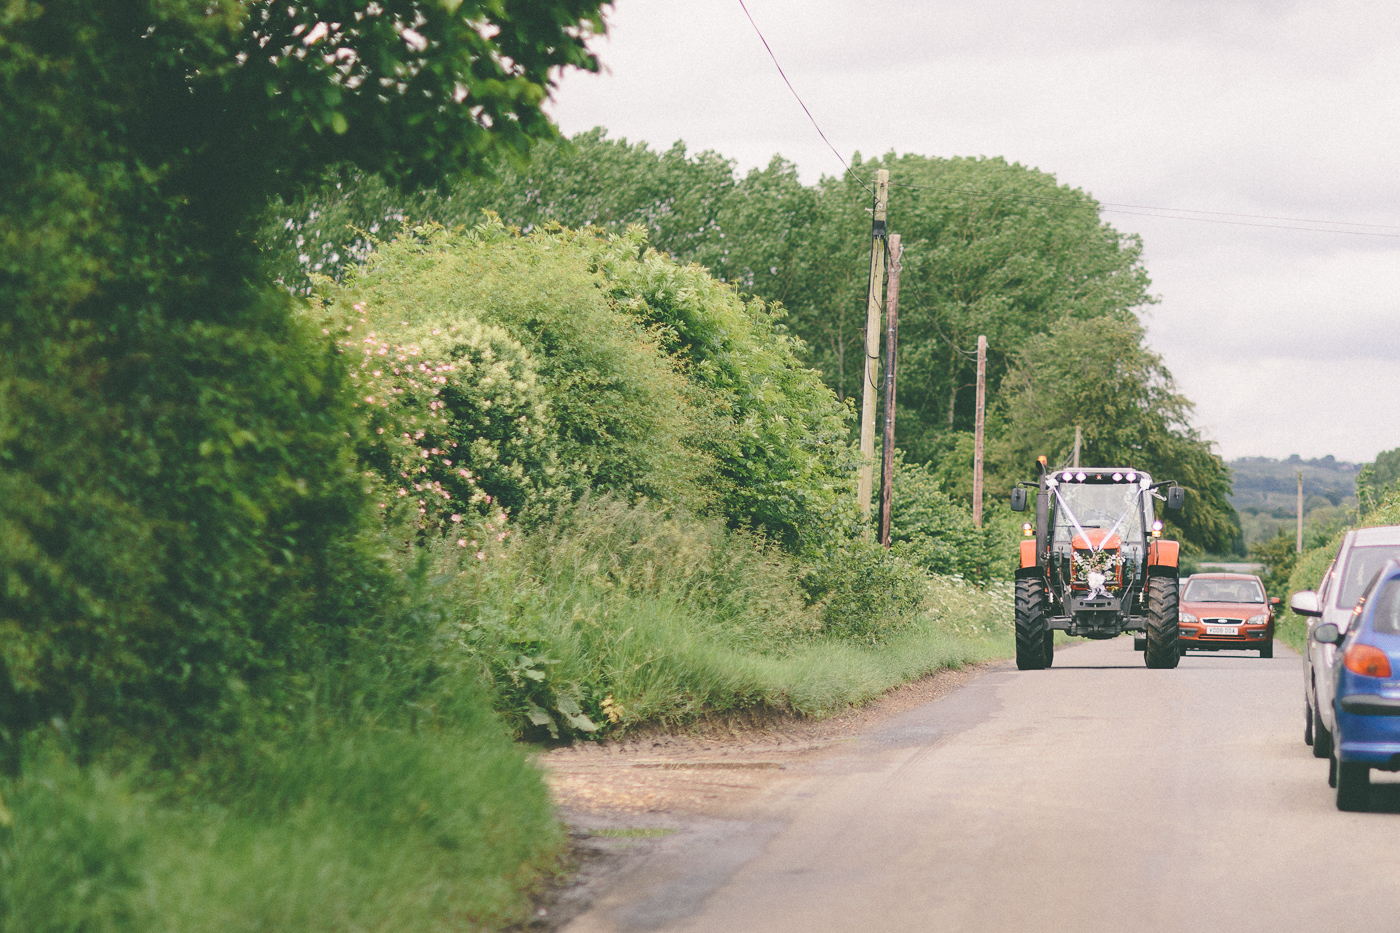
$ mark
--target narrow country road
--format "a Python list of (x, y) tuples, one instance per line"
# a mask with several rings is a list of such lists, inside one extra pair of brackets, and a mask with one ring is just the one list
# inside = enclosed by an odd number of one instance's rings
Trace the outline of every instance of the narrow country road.
[(864, 931), (975, 931), (985, 933), (1332, 930), (1349, 924), (1386, 926), (1400, 883), (1400, 786), (1395, 775), (1375, 774), (1371, 813), (1345, 814), (1335, 810), (1323, 763), (1302, 742), (1301, 659), (1281, 647), (1273, 661), (1242, 654), (1188, 656), (1175, 671), (1148, 671), (1127, 637), (1063, 649), (1049, 672), (993, 670), (942, 699), (898, 715), (876, 730), (818, 758), (735, 819), (719, 820), (663, 846), (566, 928), (571, 933), (666, 930), (693, 933)]

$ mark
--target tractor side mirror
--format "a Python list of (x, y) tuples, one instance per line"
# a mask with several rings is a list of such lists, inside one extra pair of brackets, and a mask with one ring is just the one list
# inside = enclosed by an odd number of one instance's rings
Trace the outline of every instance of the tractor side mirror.
[(1172, 486), (1167, 489), (1166, 505), (1169, 510), (1178, 511), (1184, 507), (1185, 501), (1185, 488), (1178, 486)]
[(1020, 512), (1025, 510), (1027, 506), (1027, 492), (1025, 488), (1019, 486), (1013, 488), (1011, 492), (1011, 507), (1013, 511)]
[(1281, 597), (1270, 597), (1269, 602), (1271, 606), (1276, 607), (1281, 604)]
[(1324, 623), (1317, 626), (1313, 632), (1313, 636), (1316, 641), (1322, 644), (1338, 645), (1342, 640), (1342, 635), (1337, 625), (1333, 623)]

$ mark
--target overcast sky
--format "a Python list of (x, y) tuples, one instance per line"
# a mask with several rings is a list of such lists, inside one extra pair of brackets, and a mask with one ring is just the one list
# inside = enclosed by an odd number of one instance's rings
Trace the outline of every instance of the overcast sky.
[[(783, 67), (835, 147), (843, 154), (913, 153), (942, 156), (997, 156), (1045, 171), (1121, 210), (1102, 215), (1116, 228), (1141, 234), (1158, 304), (1146, 313), (1151, 341), (1196, 407), (1196, 423), (1227, 459), (1250, 455), (1365, 460), (1400, 444), (1400, 171), (1400, 16), (1382, 3), (1213, 0), (1048, 2), (1044, 0), (745, 0)], [(733, 158), (744, 171), (780, 154), (798, 164), (805, 182), (843, 170), (787, 90), (736, 0), (617, 0), (608, 37), (595, 44), (606, 73), (565, 76), (552, 109), (566, 134), (603, 125), (612, 135), (665, 148), (677, 140)], [(1149, 216), (1139, 207), (1188, 209), (1215, 223)], [(1268, 226), (1358, 231), (1368, 235), (1272, 228)]]

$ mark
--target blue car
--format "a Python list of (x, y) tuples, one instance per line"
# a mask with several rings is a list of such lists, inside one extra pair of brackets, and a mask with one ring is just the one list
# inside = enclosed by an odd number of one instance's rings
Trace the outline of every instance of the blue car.
[(1339, 810), (1361, 810), (1369, 803), (1370, 769), (1400, 771), (1400, 561), (1387, 561), (1365, 589), (1353, 611), (1353, 620), (1343, 634), (1333, 622), (1315, 626), (1312, 636), (1318, 643), (1335, 645), (1333, 709), (1336, 723), (1329, 779), (1336, 790), (1336, 804)]

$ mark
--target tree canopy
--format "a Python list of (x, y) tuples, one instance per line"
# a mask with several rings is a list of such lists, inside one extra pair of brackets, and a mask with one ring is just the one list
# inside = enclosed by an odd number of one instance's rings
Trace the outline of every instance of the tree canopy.
[[(997, 158), (943, 158), (891, 154), (876, 160), (853, 159), (851, 173), (804, 186), (793, 165), (780, 158), (740, 176), (731, 161), (713, 152), (690, 153), (682, 143), (660, 151), (594, 130), (539, 149), (531, 165), (456, 185), (448, 192), (400, 196), (378, 179), (340, 172), (318, 190), (278, 206), (262, 229), (278, 275), (291, 289), (306, 288), (311, 272), (329, 274), (369, 248), (368, 234), (393, 228), (405, 218), (471, 225), (485, 209), (526, 230), (552, 223), (622, 232), (631, 224), (643, 224), (656, 248), (705, 267), (718, 278), (786, 309), (786, 324), (806, 345), (806, 357), (842, 399), (858, 396), (862, 363), (870, 231), (868, 183), (880, 167), (891, 172), (889, 229), (901, 233), (905, 246), (900, 301), (898, 442), (911, 463), (927, 463), (949, 492), (968, 500), (977, 335), (988, 336), (989, 431), (1003, 462), (993, 464), (987, 494), (998, 495), (1033, 466), (1035, 453), (1054, 456), (1081, 423), (1104, 454), (1133, 458), (1132, 465), (1190, 484), (1198, 501), (1182, 530), (1197, 547), (1226, 548), (1237, 520), (1227, 500), (1228, 473), (1211, 448), (1190, 426), (1191, 404), (1175, 389), (1162, 361), (1147, 348), (1138, 313), (1155, 301), (1137, 240), (1101, 221), (1097, 203), (1088, 193), (1059, 184), (1054, 176)], [(1079, 339), (1090, 339), (1078, 377), (1061, 370), (1075, 365)], [(1043, 391), (1068, 379), (1078, 386), (1073, 392)], [(1029, 438), (1055, 448), (1029, 451)]]
[(352, 447), (355, 422), (343, 370), (326, 339), (293, 316), (287, 294), (261, 281), (251, 231), (272, 193), (296, 189), (334, 164), (355, 164), (399, 184), (429, 182), (522, 155), (555, 132), (540, 108), (558, 67), (596, 67), (585, 40), (600, 27), (601, 0), (464, 0), (457, 2), (314, 0), (284, 4), (232, 0), (15, 0), (0, 6), (0, 503), (0, 582), (0, 738), (12, 741), (30, 724), (58, 719), (89, 735), (109, 726), (153, 730), (184, 724), (232, 728), (253, 697), (304, 654), (330, 650), (336, 631), (374, 615), (378, 580)]

